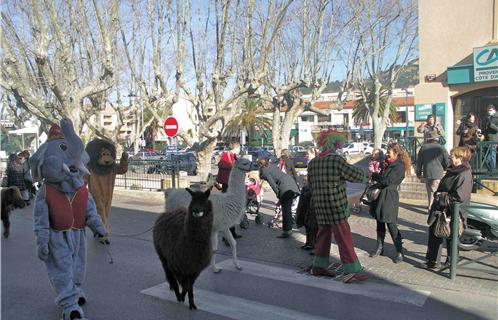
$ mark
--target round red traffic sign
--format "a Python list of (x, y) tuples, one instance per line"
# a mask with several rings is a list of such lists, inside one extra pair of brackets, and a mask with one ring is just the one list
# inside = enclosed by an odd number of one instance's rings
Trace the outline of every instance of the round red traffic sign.
[(168, 117), (165, 121), (163, 127), (164, 130), (167, 136), (172, 137), (176, 136), (179, 130), (178, 122), (175, 117)]

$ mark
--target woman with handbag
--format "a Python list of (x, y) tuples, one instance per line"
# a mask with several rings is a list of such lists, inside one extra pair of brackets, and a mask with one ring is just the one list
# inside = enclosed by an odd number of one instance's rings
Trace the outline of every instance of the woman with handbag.
[[(451, 216), (454, 203), (457, 202), (464, 204), (468, 204), (471, 196), (473, 181), (471, 170), (469, 163), (471, 156), (471, 151), (466, 147), (456, 147), (450, 151), (450, 157), (451, 165), (447, 170), (445, 175), (441, 180), (435, 195), (435, 200), (432, 206), (428, 221), (430, 225), (429, 229), (428, 246), (426, 256), (426, 262), (421, 266), (428, 269), (435, 269), (440, 267), (440, 261), (443, 239), (436, 236), (436, 222), (435, 211), (441, 208), (442, 195), (447, 194), (447, 208), (442, 212), (446, 212)], [(443, 266), (448, 266), (450, 259), (451, 242), (450, 237), (446, 239), (447, 251), (447, 259)], [(464, 229), (466, 225), (466, 215), (465, 211), (461, 209), (459, 213), (462, 225)], [(440, 201), (436, 201), (438, 198)]]
[(403, 149), (399, 143), (392, 143), (388, 145), (387, 154), (387, 158), (380, 173), (372, 173), (372, 180), (376, 181), (376, 186), (380, 188), (380, 192), (377, 199), (373, 201), (370, 207), (370, 213), (377, 221), (377, 247), (375, 251), (370, 254), (370, 257), (376, 257), (383, 254), (384, 250), (384, 241), (386, 233), (386, 223), (395, 246), (397, 254), (394, 260), (395, 264), (403, 261), (402, 244), (402, 240), (401, 235), (397, 227), (397, 221), (399, 209), (399, 193), (398, 189), (405, 176), (410, 174), (411, 164), (409, 156)]

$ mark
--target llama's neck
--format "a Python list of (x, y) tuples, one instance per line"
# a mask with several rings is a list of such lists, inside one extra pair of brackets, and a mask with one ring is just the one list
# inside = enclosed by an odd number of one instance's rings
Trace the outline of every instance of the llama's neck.
[(242, 191), (245, 196), (245, 172), (239, 169), (234, 167), (231, 171), (229, 179), (227, 194), (232, 195), (239, 195)]

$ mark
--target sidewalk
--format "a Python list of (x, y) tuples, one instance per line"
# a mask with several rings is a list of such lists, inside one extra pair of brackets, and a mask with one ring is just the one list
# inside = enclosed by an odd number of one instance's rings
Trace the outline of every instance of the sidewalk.
[[(352, 231), (357, 254), (366, 271), (372, 274), (372, 281), (388, 282), (420, 289), (427, 289), (434, 288), (473, 293), (490, 296), (497, 296), (498, 272), (498, 256), (489, 257), (477, 264), (471, 264), (461, 268), (457, 268), (457, 277), (454, 282), (449, 279), (449, 268), (441, 273), (420, 269), (415, 267), (418, 263), (423, 262), (426, 250), (427, 233), (425, 201), (408, 200), (402, 200), (400, 205), (399, 220), (399, 228), (404, 240), (405, 256), (404, 262), (395, 265), (390, 257), (394, 257), (394, 247), (388, 234), (386, 238), (385, 256), (374, 258), (368, 257), (368, 253), (376, 248), (376, 225), (375, 220), (371, 218), (365, 208), (358, 214), (352, 215), (349, 221)], [(304, 270), (311, 264), (312, 258), (307, 251), (300, 249), (305, 240), (304, 229), (294, 230), (291, 238), (286, 240), (276, 238), (280, 230), (269, 228), (265, 225), (256, 225), (253, 221), (255, 216), (248, 216), (251, 221), (250, 226), (247, 230), (241, 230), (243, 237), (237, 240), (239, 258), (249, 260), (281, 264)], [(157, 192), (145, 192), (121, 190), (116, 189), (113, 206), (122, 207), (139, 211), (162, 212), (164, 205), (163, 193)], [(460, 252), (460, 257), (475, 259), (498, 250), (498, 245), (487, 242), (478, 251)], [(261, 211), (267, 223), (273, 216), (275, 197), (272, 192), (265, 192), (264, 201)], [(338, 249), (334, 243), (331, 250), (332, 262), (338, 262)], [(231, 256), (229, 248), (220, 243), (219, 254)], [(447, 251), (443, 250), (443, 259)], [(353, 203), (357, 199), (351, 199)]]

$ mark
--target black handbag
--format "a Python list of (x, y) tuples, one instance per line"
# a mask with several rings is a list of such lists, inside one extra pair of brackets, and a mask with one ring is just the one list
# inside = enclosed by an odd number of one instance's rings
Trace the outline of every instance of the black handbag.
[(436, 218), (434, 230), (434, 235), (439, 238), (446, 239), (450, 238), (451, 236), (451, 229), (450, 218), (447, 218), (445, 212), (439, 211), (435, 211)]
[(366, 205), (370, 205), (375, 202), (378, 198), (380, 194), (381, 190), (378, 184), (372, 184), (374, 185), (369, 185), (366, 187), (364, 192), (360, 198), (361, 203), (365, 204)]

